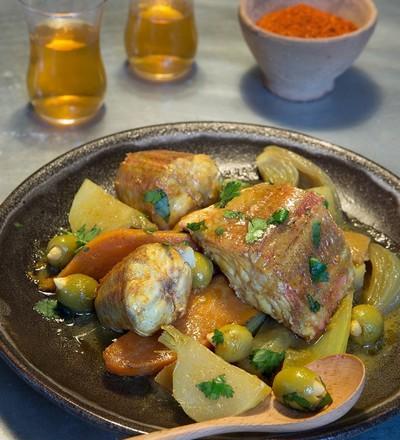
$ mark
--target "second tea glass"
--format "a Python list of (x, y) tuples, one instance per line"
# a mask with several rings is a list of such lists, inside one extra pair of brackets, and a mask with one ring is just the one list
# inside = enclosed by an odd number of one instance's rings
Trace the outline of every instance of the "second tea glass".
[(29, 30), (30, 42), (30, 57), (27, 78), (27, 84), (30, 101), (38, 115), (48, 122), (57, 125), (75, 125), (85, 122), (93, 117), (102, 105), (106, 87), (106, 77), (100, 51), (99, 34), (101, 19), (105, 0), (19, 0), (23, 7)]
[(197, 35), (192, 0), (131, 0), (130, 9), (125, 34), (125, 46), (130, 67), (138, 75), (146, 79), (157, 81), (167, 81), (174, 80), (183, 76), (190, 70), (194, 59), (197, 47)]

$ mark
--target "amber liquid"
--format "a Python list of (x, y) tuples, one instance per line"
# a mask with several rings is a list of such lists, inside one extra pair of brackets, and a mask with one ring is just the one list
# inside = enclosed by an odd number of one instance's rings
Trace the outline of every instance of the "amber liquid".
[(36, 27), (30, 35), (30, 45), (31, 51), (27, 82), (29, 95), (31, 102), (38, 114), (48, 122), (59, 125), (72, 125), (82, 123), (93, 117), (101, 106), (106, 86), (106, 80), (104, 68), (101, 58), (99, 46), (98, 31), (92, 26), (80, 21), (69, 21), (50, 21)]
[(196, 52), (197, 42), (197, 35), (192, 11), (180, 10), (166, 3), (159, 3), (155, 2), (152, 5), (131, 10), (128, 20), (125, 35), (125, 44), (129, 62), (132, 69), (140, 76), (150, 80), (165, 81), (176, 79), (186, 74), (190, 69)]

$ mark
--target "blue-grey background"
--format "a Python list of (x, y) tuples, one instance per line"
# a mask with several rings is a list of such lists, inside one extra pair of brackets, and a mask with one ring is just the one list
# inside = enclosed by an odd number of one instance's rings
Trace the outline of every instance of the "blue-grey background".
[[(162, 85), (145, 83), (132, 77), (126, 69), (123, 45), (123, 32), (128, 6), (127, 0), (108, 0), (102, 28), (102, 50), (108, 77), (108, 87), (105, 109), (93, 123), (84, 127), (62, 130), (51, 128), (38, 121), (28, 108), (25, 86), (25, 77), (28, 55), (28, 44), (26, 28), (17, 0), (0, 0), (0, 202), (25, 178), (43, 164), (66, 151), (89, 140), (118, 131), (151, 124), (189, 120), (216, 120), (258, 123), (302, 131), (347, 147), (372, 159), (400, 176), (400, 0), (376, 0), (380, 15), (377, 29), (368, 46), (354, 66), (338, 79), (335, 91), (324, 99), (306, 104), (292, 103), (276, 98), (263, 89), (257, 68), (242, 39), (236, 17), (238, 0), (195, 0), (200, 43), (194, 74), (184, 82)], [(0, 440), (74, 439), (101, 440), (121, 439), (120, 435), (97, 428), (65, 412), (48, 401), (19, 379), (6, 364), (0, 361)], [(358, 436), (358, 440), (400, 439), (400, 415)]]

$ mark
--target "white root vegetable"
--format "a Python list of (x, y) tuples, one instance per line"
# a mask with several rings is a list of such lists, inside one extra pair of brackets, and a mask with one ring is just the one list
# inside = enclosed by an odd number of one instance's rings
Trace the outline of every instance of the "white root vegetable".
[(103, 232), (108, 230), (124, 228), (149, 229), (157, 229), (157, 227), (147, 219), (145, 215), (139, 211), (126, 205), (106, 192), (103, 188), (86, 178), (75, 195), (69, 213), (69, 221), (71, 229), (74, 232), (85, 225), (87, 230), (95, 226), (99, 227)]
[[(170, 349), (177, 352), (177, 361), (173, 376), (173, 394), (187, 415), (196, 421), (202, 421), (240, 414), (256, 406), (268, 396), (271, 390), (269, 386), (255, 376), (250, 374), (235, 366), (229, 364), (204, 346), (180, 332), (172, 326), (166, 326), (159, 340)], [(220, 377), (233, 391), (230, 397), (222, 395), (215, 399), (209, 397), (199, 388), (199, 384), (212, 381)]]

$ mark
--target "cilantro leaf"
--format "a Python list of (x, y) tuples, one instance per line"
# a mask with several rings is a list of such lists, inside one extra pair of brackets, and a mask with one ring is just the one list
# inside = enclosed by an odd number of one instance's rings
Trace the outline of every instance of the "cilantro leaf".
[(14, 222), (14, 226), (16, 229), (20, 229), (24, 228), (24, 225), (22, 223), (18, 222)]
[(144, 195), (144, 201), (153, 205), (156, 213), (166, 221), (168, 221), (170, 216), (170, 208), (168, 196), (162, 189), (157, 188), (157, 189), (147, 191)]
[(268, 226), (268, 222), (266, 220), (259, 218), (254, 218), (254, 219), (249, 220), (247, 233), (245, 237), (245, 241), (247, 244), (251, 244), (262, 238)]
[(220, 226), (215, 229), (215, 234), (218, 236), (222, 236), (224, 234), (225, 230), (223, 227)]
[(328, 405), (332, 404), (333, 400), (328, 391), (316, 407), (315, 409), (318, 410), (320, 410), (324, 408)]
[(312, 241), (315, 248), (318, 248), (320, 244), (321, 238), (321, 222), (319, 221), (314, 221), (312, 224)]
[(52, 320), (59, 321), (64, 320), (60, 313), (58, 309), (58, 300), (46, 298), (38, 301), (33, 307), (33, 310), (41, 315), (48, 320)]
[(240, 181), (236, 180), (232, 180), (223, 185), (220, 195), (220, 201), (216, 203), (215, 207), (224, 208), (227, 204), (227, 203), (231, 201), (231, 200), (239, 195), (241, 190), (245, 185)]
[(316, 313), (320, 310), (321, 306), (319, 302), (313, 298), (313, 296), (309, 294), (307, 294), (307, 299), (309, 308), (311, 312)]
[(238, 211), (229, 210), (225, 210), (223, 216), (224, 218), (229, 219), (242, 219), (244, 218), (244, 214), (242, 212)]
[(323, 205), (326, 206), (324, 207), (328, 209), (329, 207), (329, 203), (327, 199), (324, 199), (323, 201)]
[(327, 270), (327, 265), (316, 258), (314, 257), (310, 257), (309, 262), (309, 269), (313, 283), (324, 282), (328, 282), (329, 280), (329, 274)]
[(269, 376), (277, 370), (279, 369), (283, 362), (285, 357), (285, 352), (276, 352), (271, 350), (265, 349), (255, 349), (250, 355), (250, 362), (254, 367), (265, 375)]
[(96, 237), (101, 231), (101, 229), (95, 225), (89, 230), (86, 230), (86, 224), (85, 224), (75, 232), (74, 235), (76, 237), (78, 248), (75, 252), (76, 253), (80, 251), (85, 245)]
[(207, 227), (205, 221), (206, 220), (203, 220), (199, 222), (188, 223), (186, 226), (186, 228), (192, 231), (203, 231), (207, 229)]
[(224, 341), (224, 336), (222, 332), (220, 330), (216, 329), (215, 329), (212, 337), (211, 340), (214, 346), (219, 345), (217, 344), (222, 344)]
[(268, 223), (271, 224), (276, 225), (284, 223), (287, 219), (289, 215), (289, 211), (287, 209), (283, 208), (282, 208), (275, 211), (268, 220)]
[(306, 411), (313, 411), (314, 409), (313, 405), (305, 398), (296, 392), (292, 392), (287, 394), (283, 396), (283, 401), (285, 405), (293, 408), (293, 403), (296, 404), (296, 409), (300, 409)]
[(234, 394), (234, 390), (233, 390), (232, 386), (226, 383), (225, 375), (223, 374), (209, 381), (201, 382), (195, 386), (205, 395), (205, 397), (211, 400), (217, 400), (221, 397), (232, 398)]

